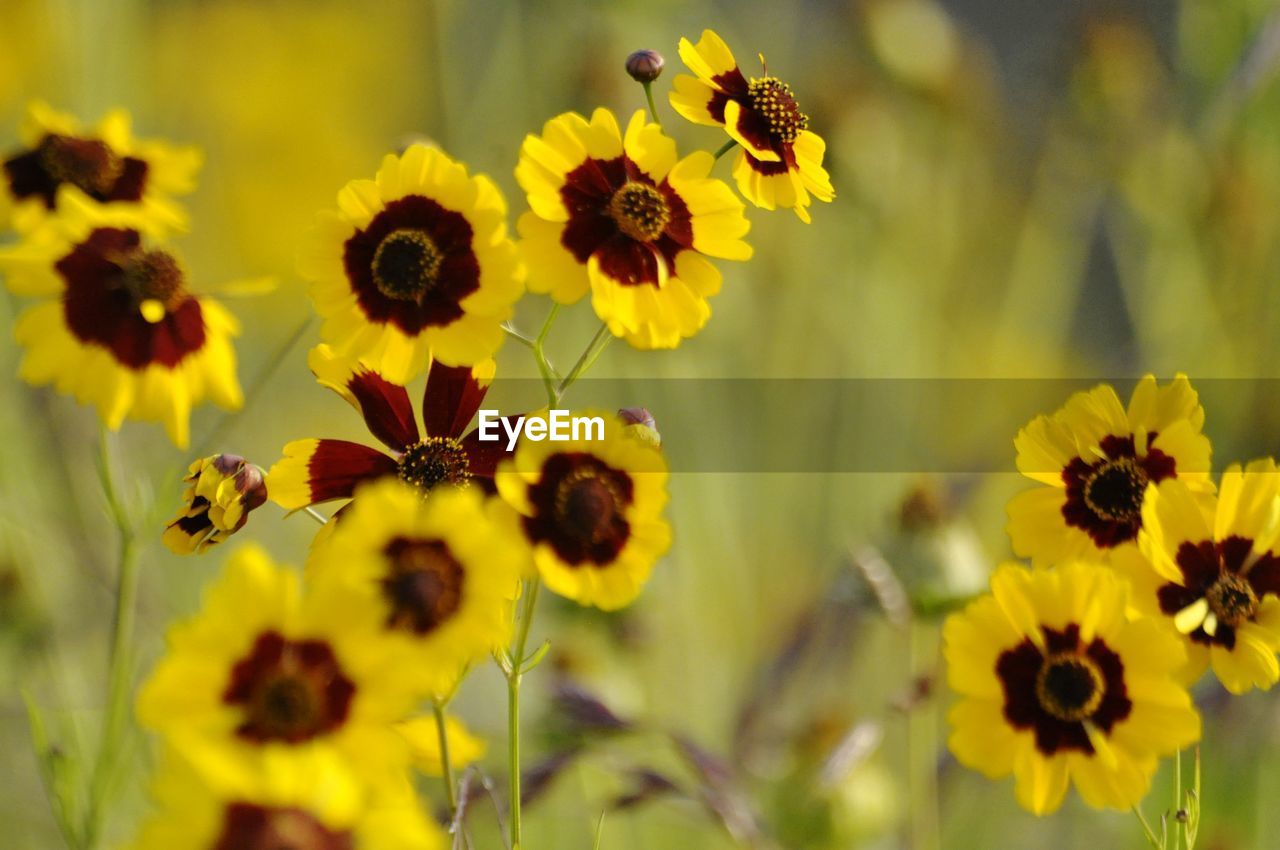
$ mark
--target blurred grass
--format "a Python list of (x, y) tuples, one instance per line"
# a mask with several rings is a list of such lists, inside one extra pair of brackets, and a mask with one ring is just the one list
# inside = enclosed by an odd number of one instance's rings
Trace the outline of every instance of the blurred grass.
[[(1020, 16), (1018, 27), (1053, 21), (1036, 76), (990, 45), (1010, 39), (983, 4), (901, 0), (849, 2), (409, 2), (5, 0), (0, 38), (0, 129), (9, 142), (26, 99), (41, 96), (91, 118), (116, 103), (132, 109), (138, 131), (201, 144), (208, 158), (192, 203), (194, 231), (179, 243), (201, 282), (275, 273), (283, 284), (272, 297), (232, 304), (243, 319), (242, 375), (254, 375), (310, 308), (291, 263), (299, 235), (348, 178), (372, 175), (381, 156), (409, 135), (424, 134), (499, 182), (515, 211), (523, 206), (512, 173), (520, 138), (560, 111), (607, 105), (624, 114), (644, 103), (620, 66), (630, 49), (654, 46), (668, 57), (662, 91), (679, 66), (675, 43), (709, 25), (725, 36), (746, 68), (758, 50), (794, 89), (825, 139), (838, 198), (806, 228), (787, 213), (751, 212), (756, 259), (727, 273), (707, 331), (674, 353), (642, 354), (611, 345), (597, 375), (683, 377), (1079, 377), (1187, 371), (1195, 378), (1278, 378), (1280, 106), (1265, 40), (1271, 7), (1260, 0), (1198, 0), (1165, 7), (1078, 5)], [(560, 608), (537, 627), (557, 639), (557, 660), (622, 713), (686, 733), (721, 756), (735, 752), (734, 725), (765, 666), (842, 582), (851, 545), (879, 544), (902, 576), (938, 582), (948, 569), (1005, 558), (1003, 500), (1021, 485), (1012, 474), (937, 481), (949, 499), (946, 526), (930, 544), (904, 542), (897, 507), (918, 475), (676, 475), (671, 486), (676, 544), (636, 608), (622, 620)], [(921, 723), (940, 723), (944, 687), (895, 710), (937, 660), (866, 605), (852, 601), (804, 657), (787, 661), (788, 686), (767, 699), (764, 741), (736, 751), (741, 781), (773, 830), (799, 847), (931, 847), (918, 793), (922, 774), (937, 766), (942, 848), (1142, 846), (1128, 816), (1092, 813), (1074, 801), (1057, 817), (1039, 821), (1017, 810), (1010, 788), (957, 768), (942, 751), (920, 753)], [(18, 688), (25, 686), (91, 743), (105, 652), (112, 540), (94, 484), (92, 415), (67, 400), (21, 386), (14, 376), (18, 351), (0, 344), (0, 531), (0, 743), (7, 769), (0, 817), (15, 848), (57, 846), (28, 747)], [(1276, 830), (1277, 703), (1265, 694), (1227, 702), (1207, 691), (1205, 848), (1264, 847)], [(674, 753), (648, 738), (611, 742), (560, 777), (531, 813), (529, 846), (586, 847), (621, 766), (652, 763), (689, 784), (692, 774)], [(287, 440), (304, 436), (361, 437), (361, 423), (311, 381), (300, 348), (219, 446), (268, 465)], [(660, 801), (606, 817), (603, 848), (736, 846), (695, 804)], [(221, 557), (178, 560), (153, 544), (146, 552), (140, 638), (154, 659), (166, 623), (192, 610)], [(1219, 466), (1245, 452), (1276, 451), (1280, 409), (1263, 384), (1241, 384), (1241, 393), (1208, 414)], [(158, 516), (173, 507), (183, 458), (152, 427), (128, 427), (123, 440), (130, 478), (153, 490)], [(883, 724), (880, 749), (834, 788), (814, 783), (813, 769), (855, 722)], [(249, 527), (279, 558), (301, 563), (314, 527), (266, 507)], [(497, 743), (504, 727), (497, 678), (486, 670), (465, 688), (458, 710)], [(588, 339), (596, 322), (582, 306), (558, 324), (553, 353), (563, 363)], [(659, 103), (682, 152), (720, 143), (712, 131), (682, 124)], [(859, 440), (859, 434), (797, 421), (778, 440)], [(524, 351), (511, 345), (499, 357), (504, 375), (534, 375)], [(113, 826), (123, 837), (144, 802), (136, 781)], [(527, 298), (516, 324), (536, 328), (547, 304)], [(990, 437), (1012, 469), (1012, 433)], [(1169, 798), (1166, 768), (1147, 811)], [(192, 424), (197, 436), (217, 420), (205, 409)], [(499, 775), (501, 746), (493, 745), (487, 767)]]

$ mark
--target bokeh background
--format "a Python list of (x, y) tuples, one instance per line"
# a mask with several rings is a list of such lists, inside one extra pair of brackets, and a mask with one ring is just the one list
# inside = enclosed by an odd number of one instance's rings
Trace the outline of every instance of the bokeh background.
[[(255, 381), (310, 312), (292, 262), (300, 235), (346, 180), (372, 174), (384, 153), (423, 135), (499, 182), (516, 212), (524, 205), (512, 175), (521, 138), (560, 111), (606, 105), (626, 114), (644, 102), (620, 65), (630, 50), (652, 46), (668, 56), (661, 94), (677, 69), (676, 41), (712, 26), (729, 41), (745, 68), (763, 51), (772, 72), (790, 82), (827, 146), (837, 202), (813, 208), (814, 224), (752, 209), (754, 261), (727, 271), (708, 329), (675, 352), (641, 354), (613, 344), (594, 372), (604, 377), (900, 379), (904, 394), (915, 379), (1115, 379), (1122, 396), (1143, 371), (1215, 379), (1208, 419), (1217, 466), (1277, 449), (1280, 258), (1280, 17), (1265, 0), (1028, 3), (991, 0), (456, 2), (421, 0), (0, 0), (0, 144), (11, 146), (25, 102), (38, 96), (90, 119), (116, 104), (132, 110), (138, 132), (199, 144), (208, 157), (181, 250), (200, 282), (275, 275), (275, 293), (231, 304), (242, 320), (241, 377), (258, 391), (214, 446), (269, 466), (287, 440), (307, 436), (361, 437), (360, 421), (312, 381), (304, 364), (314, 325), (265, 383)], [(1144, 846), (1134, 819), (1069, 803), (1059, 815), (1040, 821), (1016, 809), (1011, 787), (960, 769), (945, 753), (946, 688), (939, 676), (938, 618), (1008, 555), (1002, 504), (1021, 484), (1013, 472), (1013, 429), (1036, 409), (1009, 395), (1001, 405), (957, 403), (911, 428), (911, 438), (973, 454), (972, 473), (946, 473), (907, 461), (892, 469), (753, 473), (749, 457), (736, 469), (673, 476), (674, 547), (637, 605), (617, 616), (548, 604), (534, 630), (554, 643), (550, 662), (530, 678), (528, 763), (544, 778), (525, 829), (529, 848), (588, 848), (604, 809), (603, 848), (1051, 848)], [(34, 766), (20, 693), (26, 691), (50, 711), (61, 741), (91, 750), (101, 704), (115, 541), (95, 482), (93, 413), (14, 379), (18, 354), (6, 331), (0, 343), (0, 844), (20, 849), (59, 846)], [(1280, 703), (1267, 693), (1229, 700), (1205, 683), (1203, 848), (1270, 848), (1280, 830)], [(224, 554), (180, 560), (157, 545), (160, 523), (175, 506), (185, 458), (154, 427), (129, 424), (121, 435), (129, 480), (155, 520), (155, 543), (147, 549), (139, 633), (145, 667), (159, 654), (165, 624), (192, 611)], [(667, 433), (687, 451), (763, 440), (835, 447), (870, 439), (852, 420), (810, 421), (766, 405), (728, 431)], [(504, 710), (499, 676), (489, 669), (469, 680), (456, 707), (492, 748), (482, 767), (502, 787)], [(246, 530), (284, 561), (302, 562), (314, 526), (265, 506)], [(140, 740), (110, 834), (124, 840), (144, 808), (148, 745)], [(570, 362), (596, 326), (585, 303), (557, 323), (552, 357)], [(720, 145), (716, 132), (682, 124), (659, 97), (664, 122), (684, 151)], [(511, 344), (498, 355), (503, 375), (536, 375), (525, 350)], [(478, 846), (499, 846), (489, 806), (472, 813)], [(1153, 818), (1172, 800), (1166, 764), (1145, 807)], [(536, 329), (548, 302), (523, 300), (516, 326)], [(890, 428), (874, 433), (896, 457), (911, 457)], [(197, 412), (196, 437), (220, 427), (216, 411)], [(0, 325), (10, 326), (20, 303), (0, 298)]]

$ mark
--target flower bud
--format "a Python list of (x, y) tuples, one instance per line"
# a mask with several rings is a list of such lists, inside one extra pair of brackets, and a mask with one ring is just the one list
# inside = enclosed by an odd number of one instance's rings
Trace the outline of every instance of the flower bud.
[(651, 83), (659, 77), (664, 67), (664, 59), (659, 52), (649, 49), (642, 49), (631, 53), (626, 60), (625, 67), (628, 74), (636, 81), (642, 83)]
[(618, 412), (618, 417), (624, 426), (623, 431), (626, 435), (642, 441), (656, 448), (661, 448), (661, 437), (656, 427), (656, 421), (650, 412), (642, 407), (621, 408)]
[(170, 550), (177, 554), (203, 553), (207, 548), (221, 542), (244, 526), (250, 512), (267, 500), (267, 489), (263, 470), (237, 455), (221, 454), (193, 461), (184, 480), (187, 485), (183, 498), (186, 505), (166, 528), (162, 538)]

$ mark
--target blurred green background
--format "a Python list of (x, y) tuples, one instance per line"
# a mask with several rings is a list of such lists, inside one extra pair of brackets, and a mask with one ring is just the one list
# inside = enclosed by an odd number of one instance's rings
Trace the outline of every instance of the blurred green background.
[[(762, 51), (772, 72), (790, 82), (827, 146), (837, 202), (813, 207), (814, 224), (752, 209), (754, 261), (722, 265), (727, 280), (705, 331), (675, 352), (641, 353), (613, 344), (595, 369), (598, 376), (832, 378), (1121, 378), (1121, 395), (1142, 371), (1226, 379), (1280, 378), (1276, 330), (1280, 309), (1280, 94), (1272, 84), (1280, 54), (1280, 15), (1263, 0), (1031, 3), (961, 0), (474, 2), (286, 0), (1, 0), (0, 5), (0, 141), (12, 146), (24, 103), (37, 96), (91, 120), (115, 104), (132, 110), (138, 134), (200, 144), (208, 156), (181, 249), (200, 284), (274, 273), (282, 284), (272, 296), (230, 304), (245, 325), (238, 352), (248, 385), (310, 311), (292, 264), (299, 236), (346, 180), (372, 175), (383, 154), (420, 135), (499, 181), (515, 213), (524, 207), (512, 174), (521, 138), (561, 110), (640, 109), (643, 93), (621, 70), (627, 52), (652, 46), (668, 57), (660, 94), (678, 70), (677, 39), (714, 27), (749, 70)], [(531, 678), (529, 766), (552, 757), (551, 780), (529, 811), (528, 848), (587, 848), (606, 808), (602, 848), (1051, 848), (1144, 846), (1133, 818), (1069, 805), (1043, 821), (1017, 810), (1010, 787), (958, 768), (945, 752), (946, 689), (938, 677), (938, 612), (983, 585), (988, 568), (1008, 554), (1002, 504), (1016, 489), (1011, 432), (999, 427), (984, 450), (1006, 473), (936, 476), (918, 468), (880, 474), (676, 474), (671, 485), (676, 544), (634, 609), (610, 616), (548, 604), (534, 630), (553, 640), (553, 662)], [(91, 749), (100, 712), (115, 544), (95, 479), (93, 413), (13, 378), (19, 353), (5, 333), (0, 351), (0, 740), (4, 847), (58, 847), (31, 754), (20, 690), (50, 709), (65, 743)], [(1267, 693), (1229, 700), (1206, 684), (1204, 848), (1269, 848), (1280, 831), (1280, 713)], [(155, 543), (147, 548), (139, 634), (146, 666), (159, 653), (165, 624), (192, 611), (224, 554), (178, 560), (158, 545), (159, 525), (176, 506), (184, 457), (152, 426), (129, 424), (121, 435), (128, 476), (156, 519)], [(363, 438), (359, 419), (312, 381), (304, 362), (315, 328), (215, 446), (269, 466), (287, 440), (308, 436)], [(1207, 412), (1217, 464), (1276, 450), (1280, 384), (1244, 380)], [(465, 685), (457, 710), (492, 746), (483, 768), (502, 787), (504, 710), (499, 676), (485, 669)], [(245, 530), (285, 561), (301, 563), (314, 525), (266, 505)], [(740, 428), (772, 428), (779, 442), (859, 441), (856, 430), (765, 411)], [(553, 359), (571, 361), (597, 324), (584, 303), (556, 324)], [(110, 833), (125, 839), (144, 807), (145, 744)], [(720, 146), (717, 132), (682, 124), (659, 97), (659, 110), (683, 151)], [(604, 732), (590, 700), (563, 687), (568, 680), (602, 700), (635, 728)], [(498, 355), (502, 375), (535, 376), (527, 351), (510, 345)], [(488, 805), (473, 811), (478, 847), (499, 847)], [(531, 296), (520, 304), (517, 327), (536, 329), (548, 302)], [(1145, 808), (1155, 817), (1171, 798), (1166, 765)], [(218, 423), (218, 412), (202, 408), (192, 423), (197, 439)], [(1003, 411), (963, 410), (955, 416), (1005, 422)], [(680, 436), (712, 445), (735, 437), (723, 432)], [(9, 327), (19, 303), (3, 299), (0, 323)], [(941, 445), (953, 437), (945, 418), (931, 432)]]

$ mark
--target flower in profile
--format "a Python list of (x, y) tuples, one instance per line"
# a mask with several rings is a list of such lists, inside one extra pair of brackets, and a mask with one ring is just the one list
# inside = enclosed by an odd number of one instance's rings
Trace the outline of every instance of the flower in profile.
[(492, 359), (472, 367), (449, 367), (437, 361), (431, 364), (422, 405), (425, 437), (419, 430), (406, 387), (389, 380), (364, 362), (336, 355), (328, 345), (314, 347), (308, 361), (320, 384), (338, 393), (362, 415), (372, 435), (391, 450), (391, 454), (354, 442), (331, 439), (303, 439), (286, 444), (283, 458), (269, 470), (270, 499), (290, 511), (331, 500), (351, 498), (360, 483), (395, 476), (425, 492), (441, 485), (466, 486), (473, 480), (490, 490), (497, 463), (505, 453), (501, 442), (480, 441), (477, 432), (463, 433), (482, 402), (496, 370)]
[(268, 497), (263, 470), (237, 455), (219, 454), (192, 462), (184, 480), (187, 485), (183, 498), (185, 506), (167, 527), (162, 538), (167, 547), (176, 554), (204, 553), (208, 548), (222, 542), (245, 526), (250, 512), (264, 503)]
[(231, 339), (238, 331), (237, 321), (217, 300), (192, 293), (186, 271), (172, 250), (147, 241), (135, 215), (109, 207), (91, 207), (67, 198), (67, 209), (15, 246), (0, 250), (0, 266), (10, 290), (19, 295), (45, 299), (19, 316), (14, 335), (26, 351), (18, 373), (28, 384), (49, 385), (95, 407), (104, 423), (115, 431), (126, 418), (163, 422), (170, 439), (181, 448), (188, 443), (190, 409), (207, 398), (225, 409), (235, 410), (243, 403)]
[(1143, 508), (1144, 519), (1138, 545), (1117, 553), (1112, 564), (1133, 582), (1135, 607), (1142, 613), (1165, 623), (1182, 638), (1188, 654), (1186, 681), (1195, 681), (1209, 665), (1226, 690), (1238, 694), (1257, 688), (1267, 690), (1280, 679), (1276, 655), (1280, 643), (1280, 472), (1272, 459), (1264, 459), (1242, 467), (1233, 464), (1223, 475), (1217, 498), (1207, 500), (1181, 481), (1171, 480), (1149, 489)]
[(524, 553), (516, 533), (490, 516), (484, 495), (476, 488), (441, 488), (425, 500), (416, 488), (394, 479), (363, 485), (323, 546), (314, 546), (306, 568), (315, 593), (333, 610), (343, 610), (348, 622), (382, 635), (388, 652), (400, 653), (397, 677), (424, 693), (442, 698), (451, 692), (468, 664), (485, 658), (510, 638), (513, 599), (517, 598)]
[(677, 161), (675, 143), (639, 111), (633, 115), (624, 137), (612, 112), (598, 108), (589, 122), (577, 113), (565, 113), (546, 123), (541, 136), (529, 135), (524, 141), (516, 174), (532, 208), (517, 221), (532, 292), (547, 293), (558, 303), (571, 304), (591, 291), (593, 308), (614, 335), (641, 349), (672, 348), (701, 329), (711, 314), (707, 299), (720, 290), (722, 274), (706, 257), (749, 260), (752, 250), (742, 239), (749, 229), (742, 205), (725, 183), (709, 177), (714, 158), (702, 151)]
[[(440, 745), (439, 728), (436, 717), (427, 715), (416, 717), (401, 723), (398, 728), (409, 742), (413, 767), (427, 776), (444, 776), (444, 768)], [(486, 741), (474, 735), (455, 715), (445, 715), (445, 732), (451, 768), (456, 771), (464, 769), (484, 757), (487, 748)]]
[(811, 197), (828, 203), (834, 199), (834, 189), (822, 164), (826, 144), (820, 136), (808, 129), (808, 116), (801, 111), (789, 85), (764, 71), (761, 77), (746, 78), (725, 42), (713, 31), (705, 29), (697, 45), (682, 37), (679, 48), (680, 57), (695, 76), (677, 75), (669, 99), (675, 111), (693, 123), (723, 127), (730, 137), (743, 148), (732, 169), (740, 192), (755, 205), (764, 209), (791, 208), (804, 222), (810, 222)]
[(1013, 563), (1000, 567), (991, 579), (992, 592), (947, 619), (943, 633), (948, 682), (960, 698), (949, 713), (951, 749), (961, 763), (995, 780), (1013, 774), (1018, 803), (1037, 815), (1057, 810), (1070, 783), (1091, 807), (1129, 809), (1146, 794), (1159, 757), (1172, 754), (1199, 739), (1201, 721), (1184, 686), (1174, 676), (1186, 657), (1178, 641), (1151, 619), (1127, 620), (1128, 587), (1121, 577), (1105, 566), (1073, 562), (1051, 570), (1030, 570)]
[(0, 160), (0, 226), (13, 225), (26, 232), (50, 214), (64, 209), (68, 198), (90, 203), (133, 207), (160, 229), (185, 229), (186, 215), (170, 196), (191, 193), (203, 157), (194, 147), (174, 147), (164, 142), (134, 139), (128, 113), (120, 109), (108, 113), (94, 128), (84, 128), (74, 117), (52, 109), (48, 104), (37, 101), (29, 105), (21, 134), (23, 147)]
[(435, 148), (413, 143), (402, 155), (387, 155), (374, 180), (353, 180), (338, 194), (338, 211), (322, 213), (299, 265), (304, 276), (314, 281), (311, 297), (325, 322), (321, 334), (342, 355), (362, 359), (391, 382), (404, 383), (423, 370), (430, 357), (451, 366), (472, 365), (488, 359), (504, 341), (501, 326), (523, 292), (524, 271), (506, 228), (506, 203), (496, 185), (486, 175), (469, 176), (465, 167)]
[(1186, 375), (1179, 375), (1170, 383), (1160, 387), (1150, 374), (1137, 383), (1126, 411), (1112, 387), (1105, 385), (1073, 395), (1064, 407), (1050, 416), (1041, 415), (1020, 431), (1015, 440), (1018, 471), (1043, 485), (1016, 495), (1008, 504), (1009, 531), (1014, 551), (1041, 566), (1074, 559), (1100, 560), (1108, 558), (1116, 548), (1135, 541), (1142, 526), (1142, 504), (1147, 485), (1177, 478), (1201, 494), (1213, 490), (1209, 473), (1211, 446), (1203, 431), (1204, 411)]
[(626, 435), (622, 421), (601, 411), (586, 410), (573, 415), (603, 420), (603, 440), (581, 439), (535, 442), (523, 438), (517, 447), (514, 458), (501, 464), (496, 480), (498, 492), (519, 516), (516, 521), (532, 553), (533, 565), (549, 589), (581, 604), (614, 611), (631, 603), (639, 593), (655, 562), (670, 546), (672, 530), (662, 514), (667, 500), (667, 466), (660, 451), (650, 443)]
[(241, 547), (228, 561), (219, 579), (206, 590), (201, 611), (168, 631), (167, 650), (140, 691), (137, 706), (138, 721), (184, 753), (199, 753), (209, 761), (235, 762), (259, 757), (266, 749), (331, 750), (340, 754), (362, 778), (376, 779), (407, 765), (409, 751), (392, 725), (407, 716), (419, 694), (392, 666), (379, 632), (360, 629), (354, 624), (368, 620), (370, 601), (359, 597), (337, 599), (304, 592), (295, 571), (275, 565), (260, 548)]
[(157, 811), (145, 821), (128, 850), (285, 850), (443, 850), (447, 845), (439, 827), (425, 817), (406, 776), (398, 776), (372, 790), (352, 781), (343, 763), (330, 752), (315, 750), (299, 753), (270, 748), (246, 760), (214, 760), (203, 754), (168, 752), (151, 785)]

